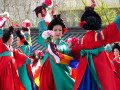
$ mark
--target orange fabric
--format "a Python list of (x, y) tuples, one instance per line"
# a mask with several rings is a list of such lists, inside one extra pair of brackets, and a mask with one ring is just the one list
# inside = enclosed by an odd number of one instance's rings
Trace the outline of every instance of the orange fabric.
[(72, 69), (72, 72), (71, 77), (75, 80), (76, 80), (77, 74), (78, 69)]
[(49, 24), (49, 22), (46, 22), (47, 27)]

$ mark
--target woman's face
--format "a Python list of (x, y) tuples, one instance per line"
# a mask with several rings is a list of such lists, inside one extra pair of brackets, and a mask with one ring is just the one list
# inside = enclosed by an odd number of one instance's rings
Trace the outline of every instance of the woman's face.
[(9, 45), (12, 45), (13, 41), (13, 35), (11, 34), (10, 38), (8, 40)]
[(61, 38), (62, 34), (62, 26), (58, 25), (57, 25), (53, 27), (53, 31), (54, 33), (53, 37), (54, 39), (58, 39)]
[(22, 46), (23, 44), (20, 39), (21, 38), (17, 37), (17, 41), (16, 42), (17, 46)]
[(115, 57), (119, 56), (119, 51), (116, 47), (114, 50), (114, 55)]

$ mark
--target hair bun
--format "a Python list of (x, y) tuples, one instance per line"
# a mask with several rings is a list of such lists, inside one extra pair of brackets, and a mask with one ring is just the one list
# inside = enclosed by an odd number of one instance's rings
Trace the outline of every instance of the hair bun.
[(88, 6), (86, 6), (85, 8), (86, 12), (87, 10), (91, 10), (94, 11), (94, 7)]
[(88, 22), (90, 26), (94, 26), (96, 22), (96, 18), (93, 16), (88, 16), (87, 19), (87, 24)]
[(29, 29), (24, 27), (22, 27), (22, 30), (25, 31), (29, 31)]
[(10, 26), (9, 29), (10, 32), (13, 32), (14, 31), (14, 27), (12, 26)]
[(56, 18), (60, 18), (62, 16), (59, 14), (57, 15), (53, 15), (54, 20)]
[(16, 30), (15, 34), (16, 33), (18, 35), (22, 34), (21, 33), (20, 30)]

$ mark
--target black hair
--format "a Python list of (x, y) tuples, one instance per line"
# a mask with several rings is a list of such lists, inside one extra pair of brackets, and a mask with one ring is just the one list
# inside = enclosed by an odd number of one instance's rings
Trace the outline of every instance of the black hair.
[[(22, 34), (21, 34), (20, 30), (17, 30), (16, 33), (18, 38), (19, 37), (21, 41), (22, 39), (26, 37)], [(26, 40), (22, 43), (24, 43), (24, 45), (28, 45), (28, 42)]]
[(6, 43), (9, 39), (11, 35), (12, 35), (14, 30), (13, 26), (10, 26), (9, 29), (9, 31), (5, 33), (4, 32), (3, 39), (3, 43)]
[(86, 22), (83, 26), (84, 29), (87, 30), (99, 30), (101, 27), (101, 23), (102, 25), (101, 20), (101, 19), (98, 13), (95, 12), (93, 7), (88, 7), (84, 9), (86, 9), (86, 10), (82, 16), (81, 19), (81, 23), (82, 21), (86, 21)]
[(114, 45), (112, 49), (113, 53), (114, 51), (114, 49), (118, 49), (119, 53), (120, 52), (120, 48), (119, 43), (114, 43)]
[(25, 31), (29, 31), (29, 29), (24, 27), (22, 27), (22, 30)]
[(50, 22), (48, 26), (48, 30), (52, 30), (54, 26), (59, 25), (63, 28), (65, 28), (65, 24), (64, 24), (62, 19), (58, 17), (55, 18)]

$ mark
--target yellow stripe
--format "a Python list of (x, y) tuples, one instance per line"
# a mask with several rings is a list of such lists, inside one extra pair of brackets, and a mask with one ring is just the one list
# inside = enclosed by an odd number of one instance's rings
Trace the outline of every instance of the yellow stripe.
[(102, 32), (101, 30), (102, 39), (104, 40), (103, 30)]
[(96, 31), (95, 38), (95, 42), (97, 42), (97, 35), (98, 35)]
[(83, 41), (84, 35), (81, 40), (81, 44), (83, 44)]

